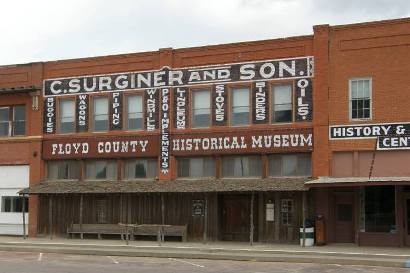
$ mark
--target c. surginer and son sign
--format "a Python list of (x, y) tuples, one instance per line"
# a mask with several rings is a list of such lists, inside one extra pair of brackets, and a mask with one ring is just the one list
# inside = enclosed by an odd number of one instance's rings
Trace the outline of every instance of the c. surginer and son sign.
[[(184, 140), (175, 136), (171, 136), (169, 131), (171, 123), (175, 129), (184, 129), (188, 128), (189, 87), (205, 85), (213, 86), (211, 99), (212, 121), (212, 126), (224, 126), (228, 124), (228, 113), (227, 104), (229, 83), (251, 83), (252, 113), (252, 124), (269, 124), (269, 81), (289, 79), (294, 82), (294, 89), (295, 121), (312, 121), (312, 95), (313, 57), (299, 57), (294, 58), (185, 68), (181, 69), (171, 69), (167, 67), (160, 70), (131, 72), (101, 75), (91, 75), (75, 77), (44, 80), (44, 122), (43, 126), (45, 134), (54, 134), (56, 130), (56, 101), (59, 96), (76, 95), (76, 132), (84, 132), (89, 130), (89, 111), (91, 101), (89, 97), (92, 94), (105, 93), (109, 94), (110, 107), (109, 118), (110, 130), (122, 130), (123, 118), (123, 92), (134, 90), (144, 90), (144, 128), (148, 131), (160, 130), (159, 142), (154, 143), (160, 150), (161, 171), (167, 172), (170, 154), (179, 152), (183, 149), (188, 151), (192, 141), (193, 147), (201, 146), (203, 152), (219, 150), (242, 151), (254, 151), (272, 147), (277, 148), (295, 147), (311, 149), (311, 133), (299, 132), (277, 136), (274, 132), (262, 135), (233, 135), (229, 140), (225, 136), (209, 138), (209, 150), (207, 138), (203, 138), (200, 145), (195, 138)], [(52, 143), (44, 142), (51, 147), (44, 147), (44, 151), (50, 151), (46, 157), (53, 158), (79, 152), (73, 144), (68, 154), (66, 149), (70, 149), (68, 143)], [(82, 156), (107, 154), (104, 143), (88, 143), (88, 153), (83, 153)], [(139, 146), (140, 152), (144, 154), (143, 147)], [(152, 143), (148, 141), (146, 151)], [(124, 157), (130, 152), (123, 152)], [(147, 154), (144, 156), (154, 156), (154, 154)], [(257, 144), (253, 145), (254, 140)]]

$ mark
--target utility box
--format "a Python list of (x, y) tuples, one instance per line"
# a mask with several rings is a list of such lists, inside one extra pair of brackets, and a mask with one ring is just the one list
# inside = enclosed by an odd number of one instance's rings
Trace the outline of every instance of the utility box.
[(321, 214), (320, 214), (316, 216), (315, 223), (315, 237), (316, 245), (320, 246), (326, 244), (325, 239), (325, 220), (323, 215)]

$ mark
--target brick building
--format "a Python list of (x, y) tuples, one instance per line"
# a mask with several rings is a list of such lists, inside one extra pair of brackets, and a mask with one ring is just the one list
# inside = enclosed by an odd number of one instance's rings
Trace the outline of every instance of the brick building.
[[(409, 245), (409, 175), (406, 166), (410, 162), (407, 141), (409, 115), (406, 109), (409, 80), (405, 75), (410, 70), (409, 53), (410, 18), (339, 26), (315, 25), (313, 35), (279, 39), (180, 49), (167, 48), (151, 52), (49, 62), (12, 67), (2, 67), (0, 71), (0, 88), (5, 88), (1, 95), (10, 109), (18, 105), (25, 105), (26, 132), (24, 137), (8, 135), (0, 141), (7, 143), (22, 141), (27, 147), (17, 146), (25, 152), (8, 152), (0, 161), (4, 165), (29, 165), (30, 188), (24, 192), (29, 193), (29, 236), (52, 235), (65, 236), (68, 227), (74, 223), (88, 224), (111, 224), (122, 223), (187, 225), (188, 240), (227, 240), (234, 241), (291, 242), (299, 240), (298, 230), (305, 218), (313, 219), (320, 213), (325, 219), (326, 241), (399, 246)], [(32, 78), (15, 73), (15, 68), (31, 71)], [(33, 83), (21, 83), (19, 78), (31, 79)], [(36, 91), (42, 84), (43, 91), (41, 95)]]

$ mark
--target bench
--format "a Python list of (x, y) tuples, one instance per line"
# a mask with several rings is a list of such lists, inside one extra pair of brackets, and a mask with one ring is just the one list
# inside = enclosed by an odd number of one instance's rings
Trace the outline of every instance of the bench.
[(138, 236), (156, 236), (160, 240), (164, 242), (165, 236), (181, 237), (182, 242), (186, 242), (187, 238), (187, 225), (165, 225), (151, 224), (129, 225), (119, 224), (126, 227), (127, 233), (130, 232), (131, 237)]
[(126, 231), (123, 226), (122, 226), (118, 224), (70, 224), (72, 225), (67, 228), (67, 232), (71, 237), (75, 234), (80, 234), (80, 238), (83, 239), (83, 235), (86, 234), (97, 234), (98, 238), (98, 239), (102, 239), (102, 235), (104, 234), (111, 235), (120, 235), (122, 240), (124, 239), (124, 235)]

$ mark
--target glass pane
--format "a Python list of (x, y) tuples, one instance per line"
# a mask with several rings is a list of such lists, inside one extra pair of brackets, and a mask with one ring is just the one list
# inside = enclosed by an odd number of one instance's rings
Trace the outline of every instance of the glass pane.
[(24, 121), (25, 119), (25, 106), (15, 106), (14, 109), (14, 121), (21, 121), (19, 120)]
[(274, 98), (273, 98), (275, 106), (277, 104), (291, 104), (292, 102), (292, 86), (290, 85), (274, 85)]
[(18, 135), (25, 135), (25, 121), (23, 120), (21, 121), (15, 121), (13, 126), (13, 135), (17, 136)]
[(72, 99), (68, 100), (61, 100), (60, 103), (60, 114), (61, 120), (67, 120), (74, 121), (75, 117), (75, 104), (74, 100), (70, 100)]
[(275, 111), (274, 116), (274, 122), (291, 122), (292, 120), (292, 110), (284, 110), (282, 111)]
[(79, 179), (80, 177), (80, 163), (77, 161), (72, 160), (68, 161), (51, 161), (47, 163), (48, 177), (49, 180), (73, 179)]
[(259, 156), (236, 156), (234, 157), (224, 157), (222, 160), (222, 172), (223, 176), (228, 177), (261, 176), (261, 161)]
[(192, 127), (209, 127), (211, 123), (210, 109), (201, 109), (199, 110), (193, 110), (193, 114)]
[[(244, 110), (244, 107), (238, 107), (236, 108), (241, 108), (243, 109), (239, 109), (233, 108), (234, 112), (232, 114), (232, 119), (231, 124), (234, 125), (245, 125), (249, 124), (250, 117), (249, 116), (249, 107), (246, 107)], [(248, 111), (243, 111), (246, 110)]]
[(363, 88), (364, 90), (363, 94), (364, 98), (370, 98), (370, 80), (366, 80), (365, 79), (364, 84)]
[(352, 81), (351, 84), (351, 93), (352, 91), (351, 98), (353, 99), (358, 98), (357, 83), (357, 81)]
[(136, 112), (140, 113), (141, 112), (142, 114), (142, 96), (138, 95), (133, 95), (131, 96), (127, 96), (127, 105), (128, 113), (136, 113)]
[(249, 106), (249, 89), (247, 88), (239, 88), (237, 89), (233, 89), (232, 92), (233, 99), (232, 100), (232, 105), (233, 107), (242, 106)]
[(193, 94), (193, 109), (199, 109), (204, 108), (209, 109), (210, 107), (210, 91), (208, 90), (202, 90), (200, 91), (195, 91), (191, 94)]
[(100, 179), (115, 180), (117, 177), (117, 166), (115, 161), (96, 161), (92, 162), (88, 162), (86, 166), (86, 175), (87, 179)]
[(9, 134), (9, 122), (0, 122), (0, 136), (8, 136)]
[(297, 155), (283, 155), (282, 157), (283, 167), (282, 171), (284, 176), (295, 176), (297, 173)]
[(269, 157), (269, 176), (280, 176), (282, 175), (281, 170), (282, 166), (281, 161), (282, 163), (281, 156), (282, 155), (272, 155), (270, 156)]
[(310, 176), (311, 174), (311, 158), (310, 154), (300, 154), (298, 157), (298, 175), (303, 176)]
[(1, 108), (0, 109), (0, 122), (8, 122), (10, 120), (9, 115), (9, 107), (3, 107)]
[(189, 159), (187, 158), (179, 158), (177, 163), (178, 167), (178, 177), (189, 177), (190, 173), (190, 168)]
[(108, 115), (108, 98), (106, 97), (98, 97), (94, 98), (94, 115)]

